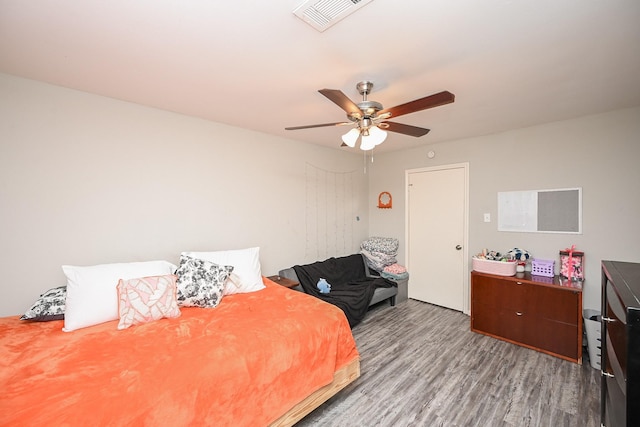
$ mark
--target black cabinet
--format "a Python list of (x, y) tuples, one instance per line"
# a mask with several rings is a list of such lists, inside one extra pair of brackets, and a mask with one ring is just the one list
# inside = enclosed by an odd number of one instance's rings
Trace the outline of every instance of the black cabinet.
[(629, 426), (640, 426), (640, 264), (626, 262), (602, 261), (602, 324), (601, 333), (602, 345), (601, 364), (602, 368), (601, 391), (601, 424), (608, 427)]

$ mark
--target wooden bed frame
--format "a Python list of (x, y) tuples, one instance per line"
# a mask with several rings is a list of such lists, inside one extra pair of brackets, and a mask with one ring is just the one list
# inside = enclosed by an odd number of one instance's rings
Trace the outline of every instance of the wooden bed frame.
[(331, 383), (319, 389), (297, 404), (270, 425), (272, 427), (284, 427), (292, 426), (321, 405), (348, 385), (357, 379), (360, 375), (360, 362), (359, 357), (355, 359), (334, 373), (334, 378)]

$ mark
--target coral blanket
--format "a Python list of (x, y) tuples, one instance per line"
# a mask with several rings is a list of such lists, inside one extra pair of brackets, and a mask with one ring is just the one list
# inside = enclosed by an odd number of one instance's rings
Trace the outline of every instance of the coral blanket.
[(120, 331), (114, 321), (68, 333), (62, 332), (63, 321), (32, 323), (19, 321), (17, 316), (0, 318), (0, 426), (43, 426), (47, 425), (72, 426), (264, 426), (275, 420), (305, 397), (333, 380), (333, 373), (359, 356), (347, 320), (340, 309), (311, 296), (287, 289), (264, 278), (266, 289), (251, 293), (225, 296), (217, 309), (183, 308), (181, 318), (159, 320)]

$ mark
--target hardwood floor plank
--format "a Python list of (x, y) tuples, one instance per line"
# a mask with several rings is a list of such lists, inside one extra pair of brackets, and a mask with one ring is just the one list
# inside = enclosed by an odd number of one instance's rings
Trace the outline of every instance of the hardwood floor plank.
[(469, 317), (459, 312), (409, 299), (392, 307), (382, 304), (371, 309), (364, 320), (353, 331), (361, 356), (361, 377), (298, 423), (297, 427), (314, 426), (439, 426), (570, 427), (599, 427), (599, 373), (587, 363), (580, 365), (472, 332), (469, 328)]

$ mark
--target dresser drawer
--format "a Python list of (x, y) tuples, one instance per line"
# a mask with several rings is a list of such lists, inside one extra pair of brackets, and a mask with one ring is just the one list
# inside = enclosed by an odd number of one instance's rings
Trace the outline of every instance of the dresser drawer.
[(579, 336), (578, 326), (566, 323), (554, 321), (544, 318), (533, 318), (532, 321), (536, 326), (530, 330), (526, 343), (534, 347), (545, 350), (552, 353), (565, 356), (573, 360), (577, 360), (581, 355), (581, 347), (582, 343), (577, 341), (575, 337)]
[(481, 304), (477, 304), (472, 308), (471, 325), (471, 329), (475, 331), (484, 333), (516, 342), (520, 342), (524, 340), (528, 329), (526, 316), (519, 312), (513, 310), (496, 308), (492, 306), (486, 306)]
[(472, 303), (478, 302), (490, 307), (499, 308), (508, 308), (518, 311), (525, 311), (538, 317), (576, 325), (581, 321), (581, 314), (579, 310), (579, 300), (581, 296), (581, 292), (565, 289), (535, 285), (526, 281), (509, 278), (505, 279), (496, 279), (492, 277), (474, 275), (472, 291)]
[(528, 287), (521, 283), (509, 280), (496, 279), (492, 277), (476, 275), (473, 280), (472, 293), (472, 303), (477, 302), (489, 307), (497, 309), (509, 308), (517, 311), (523, 309), (528, 299)]
[(603, 407), (604, 415), (606, 426), (627, 426), (626, 415), (626, 397), (625, 395), (614, 378), (609, 378), (605, 377), (604, 380), (607, 392), (605, 395), (604, 399), (601, 403)]
[(508, 309), (496, 309), (488, 306), (476, 305), (472, 311), (471, 330), (483, 333), (532, 348), (546, 351), (555, 354), (562, 355), (573, 360), (577, 360), (579, 356), (579, 345), (576, 338), (579, 332), (577, 326), (539, 317), (533, 313), (525, 311), (516, 311)]
[(627, 350), (626, 313), (623, 305), (610, 282), (605, 289), (606, 293), (604, 309), (605, 309), (606, 347), (608, 356), (611, 361), (610, 372), (614, 374), (621, 381), (624, 388), (624, 376), (627, 371)]
[(577, 326), (581, 320), (582, 313), (579, 312), (579, 303), (578, 299), (582, 297), (581, 293), (562, 289), (556, 289), (548, 287), (536, 287), (535, 292), (530, 292), (531, 298), (529, 301), (529, 307), (538, 317)]

